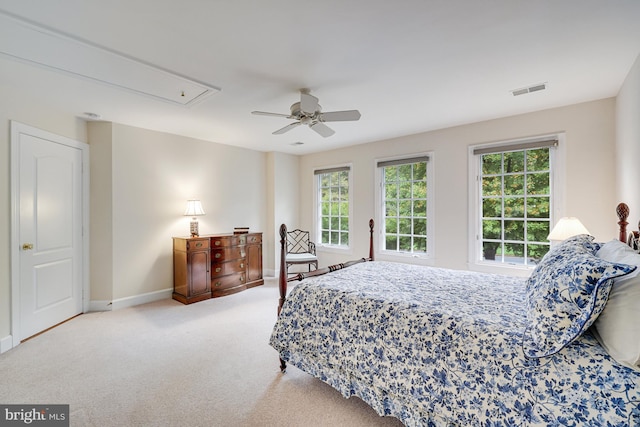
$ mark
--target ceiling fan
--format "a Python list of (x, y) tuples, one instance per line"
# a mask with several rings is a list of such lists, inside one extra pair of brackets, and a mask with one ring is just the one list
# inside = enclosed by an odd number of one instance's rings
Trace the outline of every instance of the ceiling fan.
[(346, 121), (356, 121), (360, 119), (361, 115), (358, 110), (351, 110), (327, 112), (322, 112), (318, 98), (310, 94), (308, 89), (302, 89), (300, 101), (291, 105), (290, 109), (291, 113), (287, 114), (274, 113), (258, 111), (252, 111), (253, 115), (260, 115), (282, 117), (295, 120), (296, 121), (272, 133), (276, 135), (282, 134), (300, 125), (306, 125), (322, 136), (327, 138), (336, 132), (323, 123), (325, 122)]

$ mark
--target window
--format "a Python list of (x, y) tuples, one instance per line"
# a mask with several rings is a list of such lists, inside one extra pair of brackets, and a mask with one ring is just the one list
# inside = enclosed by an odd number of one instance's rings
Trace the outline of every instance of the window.
[(476, 259), (488, 263), (507, 265), (534, 266), (548, 251), (551, 245), (547, 239), (550, 230), (554, 201), (553, 168), (557, 139), (546, 140), (473, 149), (473, 154), (477, 163), (478, 176), (477, 195), (478, 214)]
[(339, 247), (349, 247), (350, 217), (350, 167), (346, 166), (337, 168), (325, 169), (315, 171), (317, 182), (318, 233), (316, 241), (323, 245)]
[(429, 156), (421, 156), (409, 158), (381, 161), (377, 163), (380, 188), (380, 229), (382, 233), (380, 247), (382, 252), (418, 256), (426, 256), (429, 252), (429, 227), (428, 178), (429, 174), (428, 165)]

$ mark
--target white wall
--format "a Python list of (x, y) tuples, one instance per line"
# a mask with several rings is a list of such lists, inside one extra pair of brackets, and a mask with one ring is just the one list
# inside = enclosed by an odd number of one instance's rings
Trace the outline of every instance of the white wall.
[[(467, 248), (469, 244), (468, 219), (468, 147), (475, 144), (516, 139), (559, 132), (566, 132), (566, 178), (567, 196), (564, 204), (567, 214), (579, 217), (592, 234), (601, 239), (610, 239), (616, 235), (614, 151), (615, 143), (615, 100), (610, 98), (602, 100), (435, 131), (320, 153), (303, 156), (300, 163), (301, 217), (302, 226), (311, 228), (313, 224), (313, 169), (337, 164), (352, 163), (354, 207), (354, 221), (351, 241), (354, 245), (352, 259), (366, 256), (368, 252), (368, 220), (374, 216), (375, 208), (374, 175), (375, 159), (393, 155), (433, 151), (435, 159), (430, 165), (436, 170), (433, 188), (435, 192), (435, 266), (462, 269), (467, 269)], [(344, 261), (344, 254), (320, 253), (320, 265), (326, 265)]]
[[(189, 217), (182, 216), (188, 199), (199, 198), (207, 215), (199, 217), (200, 235), (231, 232), (235, 226), (249, 226), (251, 230), (267, 232), (266, 214), (267, 208), (266, 153), (111, 123), (111, 142), (107, 131), (93, 129), (106, 124), (92, 123), (90, 133), (98, 139), (90, 141), (94, 146), (107, 146), (101, 152), (111, 149), (110, 156), (92, 159), (92, 180), (102, 182), (105, 189), (111, 184), (111, 191), (93, 191), (91, 205), (111, 210), (111, 223), (100, 229), (92, 229), (92, 265), (108, 262), (108, 258), (99, 255), (112, 238), (112, 265), (107, 267), (112, 275), (111, 283), (104, 283), (104, 278), (92, 273), (92, 284), (102, 283), (99, 289), (91, 289), (94, 295), (108, 295), (111, 287), (111, 298), (116, 302), (160, 292), (170, 293), (173, 285), (172, 252), (172, 237), (189, 235)], [(97, 166), (108, 162), (112, 165), (103, 169), (111, 176), (100, 176)], [(273, 248), (262, 246), (266, 259), (273, 258)], [(93, 306), (98, 309), (100, 305), (92, 295)]]
[(90, 147), (90, 274), (90, 301), (104, 301), (104, 307), (93, 307), (97, 309), (107, 309), (106, 305), (113, 300), (113, 214), (112, 165), (112, 124), (108, 122), (94, 122), (88, 124), (88, 138), (91, 142)]
[(271, 227), (267, 242), (273, 249), (274, 258), (271, 265), (274, 266), (274, 270), (269, 272), (276, 276), (279, 274), (281, 245), (280, 241), (279, 230), (282, 223), (286, 224), (289, 229), (299, 228), (299, 220), (300, 200), (299, 195), (300, 191), (298, 179), (299, 173), (299, 156), (273, 152), (268, 154), (268, 159), (270, 189), (269, 202), (271, 205), (271, 215), (269, 219)]
[(616, 99), (616, 123), (617, 139), (616, 154), (618, 199), (628, 204), (630, 208), (630, 229), (637, 230), (638, 225), (636, 221), (640, 218), (640, 82), (640, 54), (627, 77)]

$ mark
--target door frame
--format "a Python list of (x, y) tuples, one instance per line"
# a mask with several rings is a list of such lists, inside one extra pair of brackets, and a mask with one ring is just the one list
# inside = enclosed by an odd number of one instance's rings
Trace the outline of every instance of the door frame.
[(20, 184), (20, 135), (25, 134), (81, 150), (82, 156), (82, 203), (82, 264), (82, 313), (89, 311), (90, 296), (89, 277), (89, 217), (90, 197), (89, 184), (89, 144), (58, 135), (15, 121), (11, 120), (10, 124), (11, 154), (11, 239), (11, 323), (12, 347), (18, 346), (22, 338), (20, 332), (20, 243), (19, 238), (20, 214), (19, 210), (20, 202), (19, 194)]

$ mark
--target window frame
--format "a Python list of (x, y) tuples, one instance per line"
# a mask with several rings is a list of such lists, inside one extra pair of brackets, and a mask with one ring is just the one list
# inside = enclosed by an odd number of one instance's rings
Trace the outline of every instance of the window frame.
[[(313, 172), (314, 176), (313, 182), (314, 188), (314, 209), (315, 215), (313, 236), (315, 236), (316, 249), (321, 252), (332, 252), (345, 254), (350, 254), (352, 251), (353, 210), (353, 168), (351, 163), (343, 164), (331, 166), (314, 168)], [(322, 174), (330, 172), (336, 172), (342, 170), (348, 170), (348, 184), (349, 196), (348, 200), (349, 208), (348, 219), (349, 223), (348, 227), (349, 245), (339, 245), (322, 243), (322, 212), (320, 191), (321, 189), (320, 182)]]
[(483, 153), (477, 154), (475, 150), (491, 149), (498, 153), (517, 151), (527, 144), (543, 143), (544, 141), (557, 140), (555, 146), (551, 147), (549, 155), (550, 203), (550, 214), (549, 218), (551, 228), (556, 221), (565, 212), (565, 137), (564, 133), (537, 136), (536, 137), (469, 146), (469, 218), (468, 222), (469, 230), (468, 265), (471, 270), (495, 273), (509, 272), (517, 275), (528, 276), (536, 265), (527, 265), (482, 260), (482, 183), (480, 179), (481, 171), (481, 157)]
[[(375, 253), (376, 259), (403, 262), (411, 262), (413, 259), (416, 263), (427, 264), (432, 264), (435, 257), (435, 217), (434, 213), (435, 187), (434, 174), (435, 156), (434, 152), (430, 151), (399, 156), (379, 158), (374, 160), (376, 192), (375, 196), (376, 204), (375, 212), (376, 224)], [(427, 204), (426, 221), (427, 243), (426, 253), (403, 252), (383, 249), (385, 245), (385, 211), (384, 172), (383, 174), (384, 165), (380, 165), (388, 162), (417, 163), (410, 160), (427, 158), (426, 178), (427, 186), (426, 202)]]

